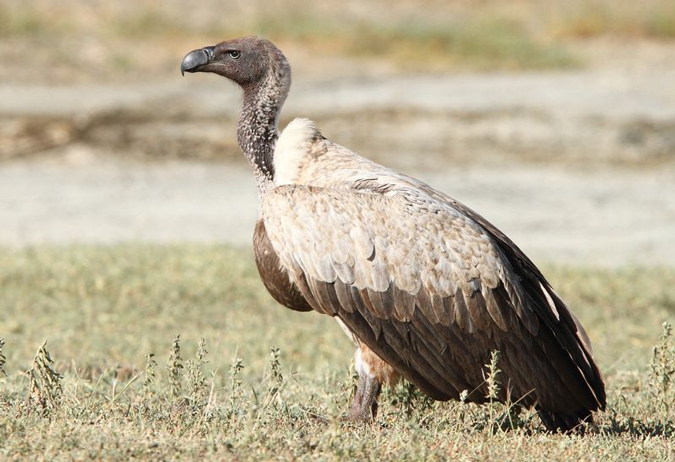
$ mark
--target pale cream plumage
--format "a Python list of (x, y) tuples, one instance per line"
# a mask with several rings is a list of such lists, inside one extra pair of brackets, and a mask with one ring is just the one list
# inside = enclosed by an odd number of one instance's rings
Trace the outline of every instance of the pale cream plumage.
[[(528, 261), (513, 261), (505, 253), (504, 244), (519, 259), (526, 258), (509, 240), (477, 214), (444, 194), (419, 181), (381, 166), (323, 138), (312, 122), (302, 119), (290, 123), (290, 133), (282, 132), (275, 154), (276, 169), (284, 171), (284, 181), (262, 198), (262, 216), (270, 241), (288, 275), (315, 311), (338, 317), (350, 327), (340, 314), (342, 310), (354, 313), (362, 307), (378, 320), (411, 323), (417, 311), (429, 323), (426, 333), (416, 332), (427, 344), (427, 355), (437, 359), (421, 364), (400, 351), (416, 349), (411, 343), (398, 339), (386, 338), (382, 324), (370, 325), (378, 342), (392, 342), (405, 363), (425, 376), (425, 369), (437, 369), (432, 373), (426, 372), (426, 381), (432, 382), (442, 376), (450, 377), (440, 395), (457, 396), (463, 386), (481, 389), (481, 381), (469, 374), (467, 365), (487, 357), (491, 350), (501, 348), (496, 329), (522, 338), (525, 345), (538, 336), (542, 321), (549, 329), (568, 329), (565, 342), (578, 369), (578, 382), (567, 387), (578, 391), (592, 388), (585, 377), (592, 381), (601, 379), (593, 363), (590, 341), (576, 318), (539, 274), (535, 271), (535, 293), (523, 285), (514, 263), (537, 268)], [(444, 334), (434, 331), (434, 324), (449, 327), (466, 334), (485, 333), (486, 337), (466, 347), (475, 350), (461, 359), (461, 350), (453, 349), (454, 363), (443, 358), (443, 353), (453, 346)], [(528, 396), (527, 383), (557, 382), (550, 371), (530, 371), (546, 378), (542, 381), (512, 374), (515, 395)], [(548, 400), (545, 391), (534, 392), (532, 402)], [(567, 314), (561, 325), (559, 310)], [(592, 398), (584, 406), (592, 406), (597, 397)]]

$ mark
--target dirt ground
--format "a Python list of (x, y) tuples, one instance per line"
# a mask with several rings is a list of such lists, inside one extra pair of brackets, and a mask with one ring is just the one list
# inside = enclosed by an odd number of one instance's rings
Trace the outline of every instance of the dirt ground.
[[(78, 165), (56, 161), (40, 160), (14, 162), (0, 167), (0, 244), (16, 246), (44, 243), (108, 243), (128, 241), (167, 242), (223, 242), (248, 246), (257, 214), (257, 198), (250, 172), (242, 165), (171, 161), (160, 165), (107, 159)], [(468, 204), (499, 226), (537, 261), (611, 266), (629, 263), (672, 265), (675, 261), (675, 178), (672, 172), (617, 171), (587, 172), (550, 167), (535, 167), (521, 164), (491, 168), (474, 165), (434, 172), (418, 172), (417, 176)]]
[[(501, 228), (538, 261), (611, 265), (630, 263), (672, 265), (675, 261), (675, 84), (675, 66), (650, 48), (642, 64), (618, 59), (588, 69), (562, 72), (389, 76), (297, 75), (282, 118), (282, 125), (298, 115), (315, 119), (327, 137), (374, 159), (421, 178), (473, 207)], [(235, 142), (235, 125), (241, 97), (237, 89), (213, 76), (198, 75), (181, 78), (177, 71), (175, 78), (134, 84), (88, 83), (64, 85), (0, 83), (0, 245), (23, 246), (44, 243), (80, 243), (205, 241), (248, 245), (258, 209), (253, 181)]]

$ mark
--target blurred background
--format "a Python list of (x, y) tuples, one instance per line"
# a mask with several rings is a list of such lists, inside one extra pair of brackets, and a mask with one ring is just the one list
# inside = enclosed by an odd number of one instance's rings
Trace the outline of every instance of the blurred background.
[(240, 102), (239, 89), (213, 75), (180, 76), (179, 65), (187, 51), (238, 36), (258, 34), (273, 40), (287, 55), (293, 68), (294, 84), (280, 123), (299, 116), (314, 118), (326, 137), (371, 158), (422, 179), (473, 207), (512, 237), (535, 261), (600, 265), (675, 263), (675, 4), (672, 0), (462, 1), (421, 0), (381, 1), (152, 1), (1, 0), (0, 13), (0, 246), (19, 247), (37, 244), (143, 242), (213, 242), (249, 246), (257, 210), (257, 197), (250, 172), (236, 144), (235, 128)]

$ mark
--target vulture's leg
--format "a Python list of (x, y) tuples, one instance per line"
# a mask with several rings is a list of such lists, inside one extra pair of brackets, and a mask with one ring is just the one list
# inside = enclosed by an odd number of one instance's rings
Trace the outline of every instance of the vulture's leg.
[(376, 417), (378, 406), (377, 400), (381, 391), (382, 384), (375, 377), (371, 375), (360, 373), (357, 388), (354, 399), (348, 418), (350, 420), (367, 422)]
[(361, 343), (355, 354), (355, 361), (356, 367), (359, 377), (357, 388), (354, 399), (348, 418), (350, 420), (367, 422), (375, 419), (377, 415), (378, 405), (377, 401), (384, 383), (393, 386), (397, 383), (399, 377), (397, 372), (389, 365), (383, 361), (368, 348)]

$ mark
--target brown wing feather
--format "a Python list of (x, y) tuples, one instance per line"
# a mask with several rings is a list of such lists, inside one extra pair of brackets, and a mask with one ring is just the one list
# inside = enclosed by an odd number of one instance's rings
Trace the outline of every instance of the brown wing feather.
[[(512, 265), (517, 275), (528, 285), (528, 293), (533, 294), (540, 292), (535, 286), (540, 285), (548, 294), (555, 306), (556, 313), (562, 318), (567, 325), (567, 331), (566, 346), (571, 348), (578, 364), (589, 363), (586, 358), (593, 355), (592, 347), (585, 331), (572, 312), (554, 291), (544, 276), (527, 255), (507, 236), (481, 215), (465, 205), (415, 179), (406, 177), (413, 184), (431, 197), (450, 204), (480, 225), (502, 251), (505, 257)], [(598, 399), (602, 404), (603, 408), (606, 400), (603, 381), (600, 372), (591, 360), (589, 366), (585, 371), (586, 375), (591, 378), (591, 384)], [(540, 294), (534, 306), (545, 306)], [(541, 315), (550, 321), (550, 312), (545, 312)]]
[[(578, 336), (577, 322), (538, 271), (520, 267), (530, 261), (518, 255), (511, 259), (509, 253), (517, 252), (462, 211), (426, 197), (402, 194), (389, 196), (344, 190), (336, 191), (297, 186), (283, 186), (269, 193), (263, 203), (263, 215), (272, 244), (282, 266), (295, 282), (298, 291), (316, 311), (339, 317), (358, 338), (405, 377), (436, 399), (457, 398), (461, 390), (468, 390), (472, 401), (481, 402), (485, 399), (484, 368), (493, 349), (502, 351), (503, 390), (501, 398), (538, 406), (546, 423), (576, 422), (587, 418), (592, 410), (604, 407), (604, 387), (599, 373), (588, 350)], [(330, 268), (330, 246), (339, 246), (342, 259), (334, 265), (349, 265), (350, 278), (346, 281)], [(414, 239), (403, 245), (397, 245), (411, 232)]]
[(291, 309), (298, 311), (312, 311), (312, 307), (304, 296), (298, 289), (296, 285), (291, 282), (286, 270), (281, 267), (276, 251), (273, 248), (266, 231), (263, 220), (258, 220), (254, 232), (254, 250), (256, 265), (262, 281), (268, 291), (277, 302)]

